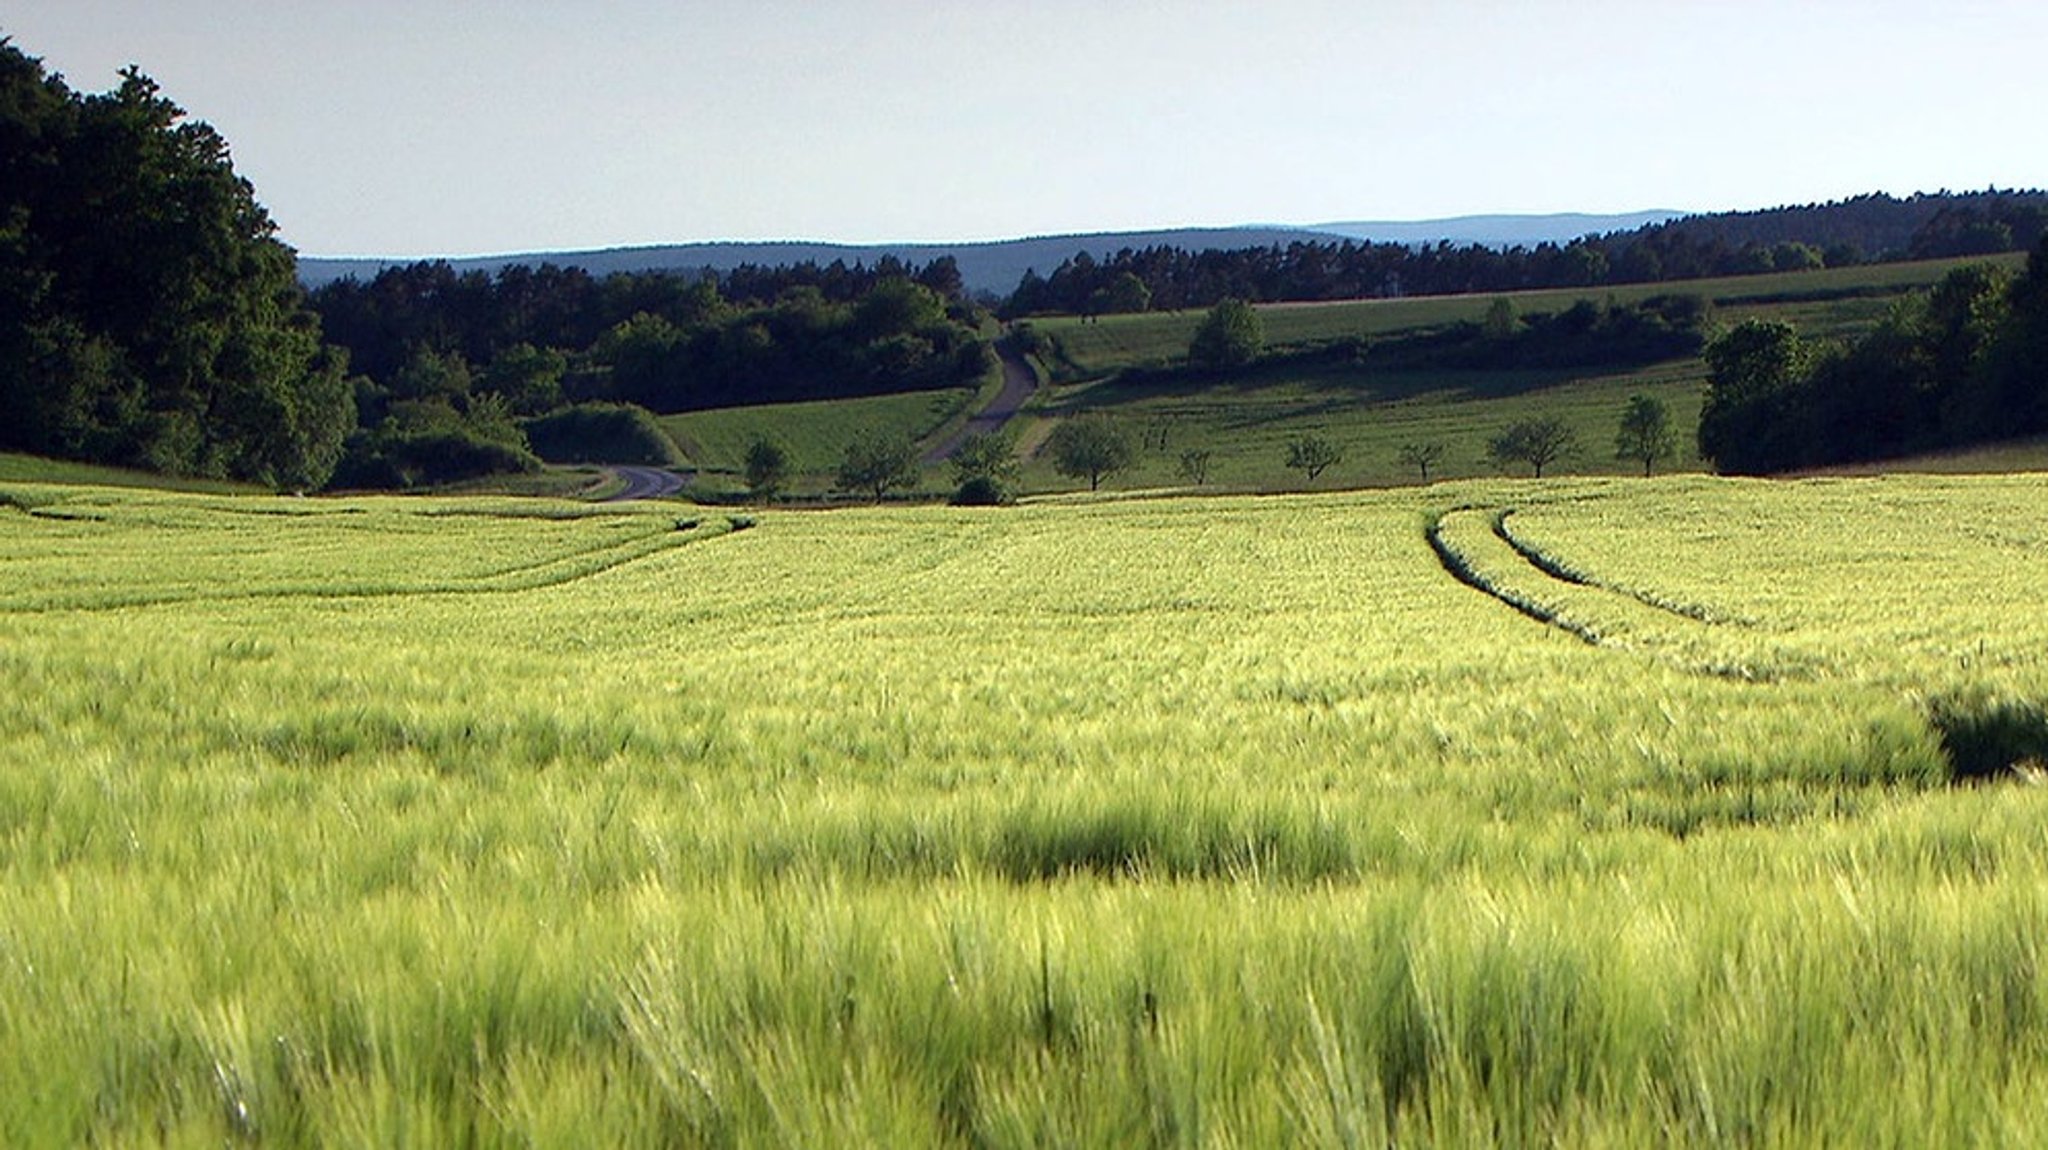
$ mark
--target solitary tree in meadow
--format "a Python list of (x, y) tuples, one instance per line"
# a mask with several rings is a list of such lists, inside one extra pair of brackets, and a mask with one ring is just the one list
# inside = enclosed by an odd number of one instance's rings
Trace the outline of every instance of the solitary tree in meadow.
[(889, 489), (914, 486), (920, 478), (915, 446), (906, 438), (867, 431), (856, 435), (847, 447), (836, 477), (841, 490), (866, 492), (878, 504)]
[(1292, 439), (1287, 446), (1286, 466), (1291, 469), (1303, 471), (1308, 481), (1313, 483), (1325, 469), (1341, 461), (1342, 453), (1336, 446), (1322, 436), (1311, 433)]
[(1128, 468), (1133, 461), (1134, 453), (1130, 439), (1125, 433), (1107, 420), (1099, 417), (1082, 417), (1062, 421), (1049, 438), (1046, 445), (1058, 473), (1073, 478), (1087, 478), (1091, 491), (1097, 490), (1102, 479)]
[(1200, 449), (1189, 449), (1181, 453), (1178, 469), (1180, 477), (1198, 486), (1207, 484), (1209, 476), (1212, 451)]
[(785, 488), (791, 469), (789, 455), (782, 446), (766, 436), (757, 436), (748, 448), (744, 461), (744, 478), (751, 492), (759, 499), (772, 500)]
[(1546, 467), (1574, 453), (1577, 448), (1576, 434), (1568, 424), (1555, 415), (1522, 419), (1510, 424), (1489, 442), (1489, 455), (1502, 469), (1518, 463), (1532, 467), (1535, 478), (1541, 478)]
[(1667, 407), (1661, 400), (1649, 395), (1637, 394), (1632, 396), (1622, 417), (1616, 441), (1616, 458), (1641, 462), (1645, 477), (1650, 474), (1655, 463), (1674, 454), (1676, 442)]
[(1014, 436), (1004, 431), (967, 435), (949, 458), (956, 481), (955, 503), (967, 505), (989, 505), (1009, 502), (1018, 477), (1019, 467)]
[(1426, 442), (1413, 442), (1403, 445), (1399, 454), (1401, 462), (1408, 466), (1417, 468), (1423, 483), (1429, 483), (1431, 468), (1440, 462), (1446, 453), (1446, 446), (1440, 442), (1430, 441)]
[(1189, 362), (1198, 368), (1225, 369), (1245, 366), (1257, 358), (1263, 349), (1264, 339), (1261, 322), (1255, 310), (1246, 301), (1226, 297), (1213, 306), (1196, 329), (1189, 348)]

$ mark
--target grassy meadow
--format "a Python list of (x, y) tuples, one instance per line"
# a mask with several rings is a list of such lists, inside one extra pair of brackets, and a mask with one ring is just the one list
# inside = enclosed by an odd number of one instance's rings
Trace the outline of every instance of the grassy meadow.
[[(1185, 487), (1180, 458), (1189, 450), (1209, 453), (1208, 485), (1224, 490), (1263, 493), (1316, 487), (1285, 466), (1287, 441), (1311, 433), (1333, 442), (1344, 458), (1317, 482), (1328, 488), (1416, 483), (1422, 476), (1401, 457), (1409, 444), (1438, 444), (1445, 450), (1430, 479), (1483, 478), (1500, 474), (1487, 452), (1488, 439), (1514, 419), (1555, 415), (1572, 427), (1578, 448), (1554, 470), (1575, 475), (1625, 475), (1641, 465), (1613, 457), (1615, 432), (1630, 397), (1641, 392), (1662, 400), (1670, 413), (1678, 451), (1659, 467), (1683, 472), (1703, 469), (1693, 444), (1706, 387), (1705, 366), (1693, 356), (1636, 367), (1540, 371), (1397, 370), (1374, 364), (1369, 340), (1482, 320), (1497, 295), (1266, 305), (1259, 308), (1269, 349), (1286, 352), (1364, 337), (1369, 347), (1360, 362), (1278, 360), (1224, 378), (1118, 377), (1121, 369), (1169, 366), (1182, 359), (1202, 311), (1031, 320), (1052, 342), (1047, 357), (1061, 383), (1041, 399), (1027, 446), (1042, 438), (1052, 419), (1084, 413), (1107, 417), (1141, 447), (1132, 468), (1110, 481), (1119, 488)], [(1583, 299), (1631, 304), (1662, 293), (1698, 294), (1711, 301), (1719, 323), (1760, 317), (1791, 322), (1810, 338), (1843, 338), (1867, 331), (1903, 293), (1929, 286), (1964, 261), (1945, 260), (1590, 290), (1558, 289), (1507, 294), (1520, 315), (1558, 312)], [(1023, 481), (1027, 490), (1052, 491), (1074, 486), (1043, 458), (1028, 460)], [(2017, 453), (2024, 466), (2040, 466), (2040, 451), (2026, 447)]]
[(1323, 496), (1052, 500), (994, 512), (907, 507), (724, 517), (683, 507), (478, 498), (309, 500), (0, 484), (0, 899), (0, 1145), (1733, 1145), (2041, 1143), (2048, 1076), (2048, 789), (2035, 786), (2047, 695), (2048, 479), (1968, 476), (1745, 483), (1694, 477), (1475, 482)]
[[(1503, 293), (1260, 305), (1258, 309), (1269, 348), (1290, 348), (1356, 337), (1370, 338), (1464, 322), (1481, 323), (1495, 298), (1508, 297), (1520, 314), (1559, 313), (1580, 300), (1632, 304), (1658, 295), (1702, 295), (1729, 323), (1759, 315), (1796, 322), (1806, 334), (1826, 338), (1853, 334), (1873, 325), (1898, 293), (1932, 286), (1957, 265), (1989, 261), (2017, 271), (2025, 262), (2023, 254), (1868, 265), (1819, 270), (1607, 287), (1548, 289)], [(1156, 367), (1182, 360), (1204, 309), (1094, 317), (1034, 317), (1030, 322), (1054, 341), (1053, 361), (1065, 378), (1088, 378), (1126, 367)]]

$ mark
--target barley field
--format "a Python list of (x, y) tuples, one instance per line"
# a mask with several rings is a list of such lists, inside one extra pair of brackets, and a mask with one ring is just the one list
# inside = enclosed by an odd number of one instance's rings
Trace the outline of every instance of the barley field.
[(1767, 483), (1683, 478), (1484, 481), (1323, 496), (1048, 500), (1000, 510), (906, 507), (728, 517), (678, 504), (606, 506), (491, 498), (301, 500), (0, 482), (0, 1143), (5, 1145), (1950, 1146), (2048, 1142), (2048, 787), (2047, 476), (1926, 476)]

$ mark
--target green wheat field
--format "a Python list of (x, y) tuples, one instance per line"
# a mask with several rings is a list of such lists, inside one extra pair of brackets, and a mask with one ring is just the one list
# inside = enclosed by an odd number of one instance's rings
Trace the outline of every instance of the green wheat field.
[(918, 507), (726, 516), (685, 507), (473, 498), (307, 500), (0, 481), (0, 1145), (512, 1146), (2040, 1145), (2048, 1141), (2048, 788), (2037, 786), (2048, 723), (2048, 476), (1896, 477), (1765, 483), (1690, 477), (1473, 482), (1322, 496), (1047, 500), (990, 512)]

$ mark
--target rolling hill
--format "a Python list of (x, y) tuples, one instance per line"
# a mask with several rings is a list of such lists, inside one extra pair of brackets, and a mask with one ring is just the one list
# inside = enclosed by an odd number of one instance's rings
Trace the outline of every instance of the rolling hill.
[[(1008, 294), (1029, 268), (1045, 274), (1080, 251), (1101, 258), (1127, 248), (1236, 249), (1305, 243), (1331, 244), (1345, 239), (1426, 245), (1442, 240), (1496, 246), (1562, 242), (1588, 234), (1629, 229), (1680, 217), (1672, 211), (1648, 211), (1619, 215), (1494, 215), (1405, 222), (1350, 222), (1303, 226), (1279, 225), (1085, 233), (970, 243), (852, 245), (795, 241), (691, 243), (562, 252), (535, 252), (448, 258), (456, 270), (493, 272), (505, 266), (549, 263), (583, 268), (594, 275), (634, 271), (727, 271), (743, 265), (787, 265), (808, 262), (871, 265), (888, 256), (918, 266), (949, 255), (955, 259), (969, 291)], [(367, 280), (383, 268), (417, 262), (410, 258), (301, 256), (298, 263), (301, 280), (310, 288), (349, 276)]]

